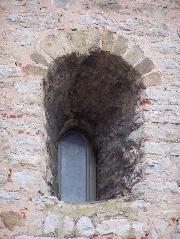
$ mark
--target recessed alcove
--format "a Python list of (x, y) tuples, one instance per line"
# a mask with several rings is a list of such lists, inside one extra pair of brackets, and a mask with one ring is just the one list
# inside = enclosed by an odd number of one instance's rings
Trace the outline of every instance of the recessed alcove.
[(141, 134), (137, 137), (133, 137), (133, 132), (136, 132), (143, 124), (143, 118), (138, 103), (142, 90), (137, 72), (120, 57), (101, 51), (95, 51), (88, 55), (83, 55), (79, 56), (74, 53), (56, 59), (50, 68), (47, 75), (44, 79), (43, 85), (44, 91), (44, 104), (47, 123), (47, 150), (49, 159), (48, 164), (48, 170), (52, 176), (48, 178), (48, 182), (51, 188), (52, 195), (58, 195), (58, 143), (62, 135), (69, 130), (73, 128), (79, 129), (87, 136), (91, 143), (96, 155), (96, 200), (103, 200), (110, 199), (131, 194), (131, 188), (141, 177), (134, 172), (135, 167), (138, 163), (142, 156), (141, 141)]

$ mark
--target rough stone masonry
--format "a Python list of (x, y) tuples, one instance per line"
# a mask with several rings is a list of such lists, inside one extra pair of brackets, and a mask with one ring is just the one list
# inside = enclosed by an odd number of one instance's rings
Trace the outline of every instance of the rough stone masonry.
[[(1, 94), (0, 102), (1, 118), (0, 125), (1, 129), (0, 186), (0, 239), (66, 239), (70, 238), (83, 239), (180, 239), (180, 210), (179, 206), (180, 166), (180, 53), (179, 1), (175, 0), (135, 0), (131, 1), (117, 0), (38, 0), (0, 0), (0, 72)], [(63, 203), (57, 199), (57, 149), (58, 135), (66, 123), (85, 127), (94, 140), (94, 144), (98, 151), (97, 201), (76, 205)], [(89, 92), (90, 97), (86, 97)]]

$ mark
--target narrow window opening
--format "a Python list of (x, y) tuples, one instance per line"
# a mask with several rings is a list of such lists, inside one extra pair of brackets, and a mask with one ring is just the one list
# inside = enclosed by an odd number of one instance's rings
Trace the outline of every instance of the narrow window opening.
[[(80, 202), (112, 199), (118, 197), (130, 198), (132, 188), (142, 177), (141, 172), (134, 170), (143, 157), (143, 126), (144, 122), (143, 109), (140, 104), (141, 96), (143, 92), (142, 83), (137, 72), (120, 57), (103, 51), (99, 52), (93, 52), (87, 56), (80, 56), (73, 53), (69, 55), (57, 58), (54, 63), (50, 68), (47, 75), (44, 79), (43, 85), (44, 89), (44, 102), (47, 124), (46, 128), (47, 134), (47, 151), (48, 155), (47, 176), (47, 181), (51, 194), (66, 202)], [(80, 155), (67, 157), (74, 149), (73, 140), (80, 143), (75, 148), (81, 148)], [(94, 155), (92, 148), (96, 150), (96, 164)], [(70, 165), (65, 168), (64, 164)], [(59, 139), (60, 134), (64, 136)], [(77, 165), (73, 164), (77, 161)], [(79, 185), (84, 182), (87, 183)]]
[(58, 182), (59, 188), (59, 196), (60, 200), (70, 203), (79, 203), (88, 201), (92, 201), (96, 200), (96, 166), (95, 159), (92, 147), (90, 143), (83, 133), (78, 130), (70, 130), (63, 135), (60, 140), (58, 144), (58, 160), (59, 184)]

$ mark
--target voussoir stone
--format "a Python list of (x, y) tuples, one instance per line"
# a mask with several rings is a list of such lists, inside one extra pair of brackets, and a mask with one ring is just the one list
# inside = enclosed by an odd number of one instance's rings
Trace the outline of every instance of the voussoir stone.
[(95, 227), (93, 225), (91, 221), (88, 217), (84, 216), (82, 217), (78, 220), (78, 221), (76, 225), (76, 230), (78, 235), (85, 236), (89, 236), (93, 235), (95, 231)]
[(57, 36), (52, 35), (48, 35), (45, 39), (41, 41), (40, 46), (42, 50), (46, 53), (53, 59), (55, 59), (60, 56), (65, 55), (64, 49), (63, 48), (58, 40)]
[(60, 43), (66, 54), (70, 54), (74, 51), (75, 51), (72, 41), (69, 39), (69, 37), (68, 33), (63, 30), (59, 30), (57, 34), (58, 35), (58, 39)]
[(35, 51), (36, 52), (33, 52), (30, 56), (32, 60), (33, 61), (38, 64), (41, 64), (47, 66), (49, 65), (44, 56)]
[(151, 71), (155, 67), (152, 61), (147, 57), (143, 59), (140, 63), (135, 66), (135, 70), (141, 75), (143, 75)]
[(102, 50), (111, 52), (114, 40), (114, 33), (111, 31), (106, 31), (103, 33), (102, 40)]
[(94, 51), (99, 49), (100, 47), (100, 42), (101, 36), (99, 30), (96, 28), (90, 28), (90, 29), (86, 31), (86, 44), (89, 51)]
[(87, 53), (87, 49), (85, 39), (85, 35), (83, 31), (72, 30), (69, 34), (70, 40), (71, 40), (76, 52), (81, 54), (85, 54)]
[(124, 37), (119, 35), (118, 34), (117, 39), (115, 39), (113, 48), (112, 53), (113, 53), (118, 56), (120, 56), (125, 53), (128, 47), (128, 40)]
[(154, 72), (150, 73), (146, 75), (143, 76), (143, 85), (146, 87), (158, 85), (162, 84), (161, 83), (161, 77), (159, 73), (157, 72)]
[(127, 62), (132, 65), (136, 64), (139, 60), (143, 58), (144, 54), (144, 53), (140, 48), (139, 46), (133, 46), (132, 48), (127, 51), (123, 57), (123, 59)]

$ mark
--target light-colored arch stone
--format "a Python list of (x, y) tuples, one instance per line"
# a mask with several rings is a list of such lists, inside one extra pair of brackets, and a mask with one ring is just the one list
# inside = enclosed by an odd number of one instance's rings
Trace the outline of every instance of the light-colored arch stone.
[(93, 51), (104, 51), (109, 52), (114, 55), (120, 56), (127, 64), (134, 68), (141, 78), (145, 87), (153, 86), (160, 84), (161, 80), (160, 74), (157, 72), (155, 72), (155, 65), (150, 58), (146, 57), (143, 50), (138, 46), (134, 45), (130, 47), (129, 41), (125, 37), (118, 34), (109, 30), (94, 28), (88, 28), (90, 29), (80, 30), (76, 29), (67, 31), (63, 30), (57, 30), (54, 34), (48, 35), (40, 41), (39, 49), (50, 57), (52, 62), (58, 57), (60, 57), (74, 53), (81, 55), (89, 55)]

